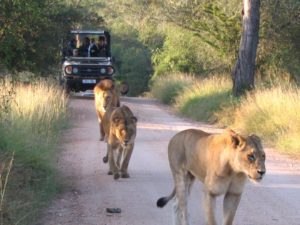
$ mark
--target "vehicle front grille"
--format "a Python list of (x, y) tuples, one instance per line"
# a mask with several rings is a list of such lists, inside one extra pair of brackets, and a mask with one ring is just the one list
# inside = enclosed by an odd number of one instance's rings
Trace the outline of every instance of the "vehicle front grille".
[(91, 65), (87, 66), (81, 65), (77, 67), (78, 69), (78, 73), (76, 75), (78, 74), (79, 75), (82, 77), (89, 77), (98, 76), (102, 76), (105, 74), (101, 74), (100, 71), (101, 67), (99, 66), (89, 66)]

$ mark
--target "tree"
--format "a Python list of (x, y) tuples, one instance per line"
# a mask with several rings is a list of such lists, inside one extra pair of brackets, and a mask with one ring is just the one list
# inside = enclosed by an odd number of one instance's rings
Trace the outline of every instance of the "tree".
[(232, 73), (233, 85), (233, 93), (235, 96), (239, 96), (243, 94), (246, 90), (250, 90), (254, 89), (254, 80), (256, 55), (259, 37), (258, 36), (259, 31), (260, 13), (259, 11), (260, 7), (260, 0), (243, 0), (244, 5), (243, 12), (243, 33), (242, 33), (238, 57), (236, 64)]

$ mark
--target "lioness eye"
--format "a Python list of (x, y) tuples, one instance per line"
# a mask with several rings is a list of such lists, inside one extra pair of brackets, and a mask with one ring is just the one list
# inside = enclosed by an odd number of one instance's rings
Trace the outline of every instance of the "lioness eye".
[(248, 154), (248, 159), (251, 163), (252, 162), (256, 159), (255, 158), (253, 154), (249, 155)]

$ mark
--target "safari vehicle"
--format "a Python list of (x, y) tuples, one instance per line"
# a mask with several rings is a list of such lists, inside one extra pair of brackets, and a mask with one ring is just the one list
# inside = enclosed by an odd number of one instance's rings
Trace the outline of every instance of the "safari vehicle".
[[(115, 71), (112, 62), (110, 47), (110, 36), (109, 32), (102, 30), (74, 30), (71, 31), (67, 41), (64, 45), (62, 53), (63, 58), (62, 63), (61, 83), (68, 94), (71, 91), (78, 92), (93, 89), (96, 84), (102, 79), (113, 79), (113, 75)], [(92, 55), (89, 47), (92, 43), (95, 50)], [(103, 42), (103, 46), (101, 48), (101, 55), (100, 53), (99, 42)]]

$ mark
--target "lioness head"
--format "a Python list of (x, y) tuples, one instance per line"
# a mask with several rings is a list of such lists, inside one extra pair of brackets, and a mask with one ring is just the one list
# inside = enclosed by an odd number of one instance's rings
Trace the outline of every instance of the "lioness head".
[(227, 134), (229, 135), (231, 140), (231, 144), (234, 149), (234, 153), (233, 168), (237, 171), (245, 173), (250, 179), (256, 181), (260, 181), (263, 177), (266, 172), (265, 163), (265, 154), (260, 138), (254, 134), (249, 136), (245, 138), (231, 130), (226, 130)]
[(105, 80), (102, 80), (95, 86), (94, 91), (96, 102), (100, 104), (102, 108), (103, 111), (106, 111), (107, 107), (108, 107), (112, 104), (114, 100), (114, 96), (116, 95), (114, 81), (107, 79), (103, 79)]
[(111, 127), (112, 131), (116, 137), (119, 141), (121, 145), (125, 147), (130, 144), (133, 144), (136, 134), (136, 127), (137, 119), (132, 113), (128, 107), (123, 105), (123, 106), (116, 109), (113, 113), (111, 117)]
[(104, 91), (102, 92), (102, 96), (101, 100), (103, 109), (105, 112), (107, 108), (108, 107), (112, 104), (113, 98), (113, 91), (111, 90), (106, 90), (108, 91)]

